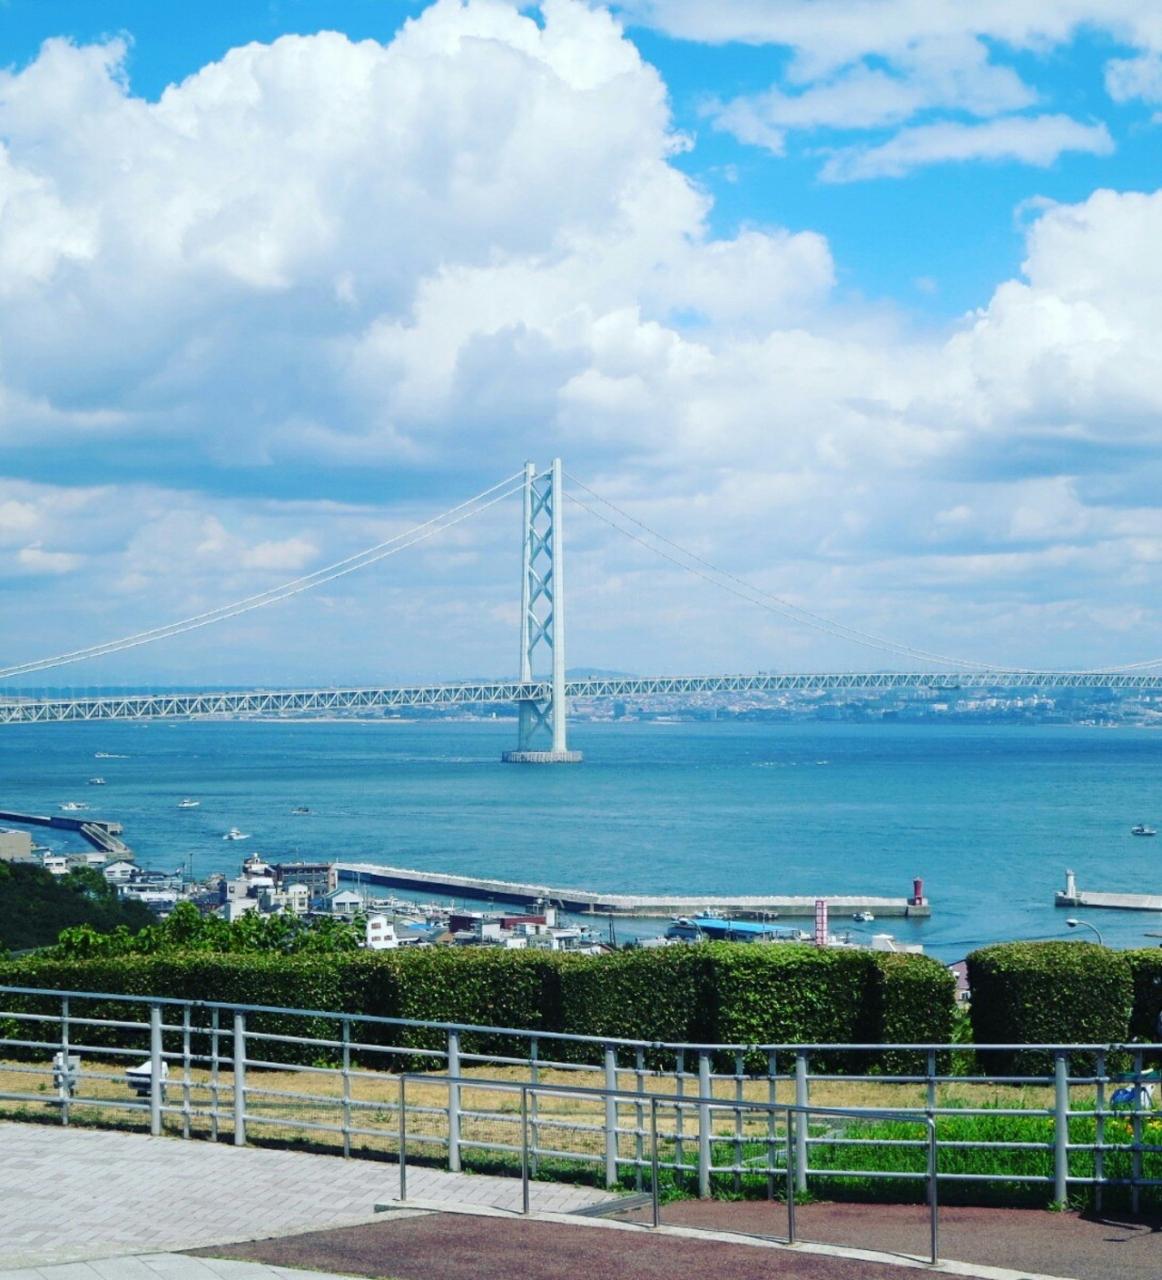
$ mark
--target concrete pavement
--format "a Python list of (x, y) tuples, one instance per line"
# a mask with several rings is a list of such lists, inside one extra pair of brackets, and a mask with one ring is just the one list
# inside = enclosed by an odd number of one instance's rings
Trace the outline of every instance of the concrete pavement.
[[(156, 1254), (208, 1245), (315, 1230), (372, 1219), (377, 1204), (396, 1199), (399, 1173), (394, 1163), (214, 1143), (74, 1127), (5, 1123), (0, 1124), (0, 1269), (23, 1268), (121, 1255)], [(407, 1193), (433, 1207), (475, 1205), (518, 1212), (522, 1203), (519, 1179), (453, 1174), (409, 1164)], [(534, 1209), (566, 1213), (609, 1198), (606, 1193), (587, 1188), (533, 1182), (530, 1189)]]

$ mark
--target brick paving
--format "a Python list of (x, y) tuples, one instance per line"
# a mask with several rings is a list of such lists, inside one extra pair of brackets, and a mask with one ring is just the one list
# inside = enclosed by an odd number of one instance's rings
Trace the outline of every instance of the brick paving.
[[(92, 1129), (0, 1123), (0, 1270), (126, 1254), (153, 1253), (334, 1226), (371, 1218), (377, 1204), (396, 1198), (399, 1172), (393, 1163), (112, 1132)], [(455, 1174), (409, 1165), (408, 1196), (435, 1205), (473, 1205), (518, 1210), (522, 1199), (519, 1179)], [(532, 1206), (539, 1211), (567, 1212), (609, 1198), (594, 1189), (532, 1183)]]

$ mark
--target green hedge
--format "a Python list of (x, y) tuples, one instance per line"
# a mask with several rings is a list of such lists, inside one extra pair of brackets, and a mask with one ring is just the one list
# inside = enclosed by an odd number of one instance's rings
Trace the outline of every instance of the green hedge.
[[(711, 1041), (715, 1037), (705, 1007), (706, 946), (674, 946), (619, 952), (599, 960), (569, 967), (561, 972), (561, 1030), (571, 1035), (590, 1035), (674, 1043)], [(558, 1044), (550, 1051), (567, 1059), (584, 1057), (580, 1047)]]
[[(602, 958), (495, 949), (419, 949), (370, 954), (298, 955), (185, 953), (62, 961), (34, 957), (0, 963), (0, 984), (82, 990), (354, 1013), (427, 1021), (501, 1026), (604, 1037), (692, 1043), (794, 1043), (947, 1040), (952, 1020), (952, 982), (942, 965), (924, 957), (784, 945), (766, 947), (717, 943), (625, 952)], [(338, 1038), (339, 1022), (324, 1016), (258, 1014), (247, 1022), (256, 1033)], [(444, 1034), (429, 1027), (376, 1027), (365, 1024), (356, 1033), (361, 1042), (410, 1049), (443, 1049)], [(523, 1052), (523, 1042), (489, 1033), (468, 1033), (461, 1039), (464, 1052), (497, 1055)], [(254, 1054), (276, 1062), (302, 1060), (299, 1046), (267, 1042)], [(584, 1046), (545, 1045), (541, 1056), (597, 1060)], [(85, 1031), (85, 1042), (98, 1047), (129, 1042), (114, 1029)], [(33, 1009), (43, 998), (9, 996), (5, 1007)], [(195, 1011), (195, 1025), (209, 1025), (208, 1010)], [(74, 1013), (95, 1014), (88, 1002), (77, 1002)], [(101, 1015), (126, 1017), (123, 1005)], [(147, 1043), (139, 1033), (131, 1041), (136, 1047)], [(383, 1056), (368, 1054), (366, 1060), (383, 1064)], [(3, 1034), (20, 1036), (10, 1025)]]
[[(969, 954), (968, 975), (972, 995), (971, 1014), (974, 1038), (977, 1043), (1107, 1043), (1127, 1040), (1133, 1003), (1133, 973), (1125, 953), (1082, 941), (1000, 943)], [(999, 1072), (1038, 1073), (1052, 1069), (1050, 1054), (1026, 1052), (989, 1054), (988, 1068)]]
[(1125, 957), (1130, 967), (1133, 984), (1133, 1005), (1129, 1029), (1131, 1038), (1154, 1043), (1162, 1043), (1162, 954), (1162, 947), (1127, 951)]

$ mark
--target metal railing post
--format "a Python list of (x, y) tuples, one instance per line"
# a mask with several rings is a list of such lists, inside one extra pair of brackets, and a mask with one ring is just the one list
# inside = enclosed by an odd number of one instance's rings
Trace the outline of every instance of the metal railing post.
[(183, 1137), (188, 1139), (191, 1135), (191, 1013), (190, 1006), (187, 1002), (183, 1007), (182, 1032), (182, 1121)]
[(162, 1131), (162, 1093), (163, 1089), (162, 1072), (163, 1063), (162, 1046), (162, 1010), (158, 1004), (150, 1004), (150, 1090), (149, 1097), (150, 1119), (150, 1132), (152, 1136), (160, 1136)]
[(1138, 1049), (1133, 1056), (1134, 1072), (1133, 1079), (1134, 1093), (1131, 1124), (1132, 1133), (1131, 1174), (1131, 1211), (1135, 1214), (1140, 1213), (1140, 1185), (1142, 1178), (1142, 1111), (1144, 1100), (1142, 1090), (1143, 1055)]
[(529, 1063), (530, 1073), (530, 1083), (534, 1086), (529, 1100), (530, 1110), (530, 1151), (529, 1155), (531, 1175), (535, 1177), (537, 1172), (540, 1135), (538, 1119), (539, 1113), (539, 1098), (535, 1087), (539, 1082), (539, 1042), (536, 1036), (531, 1038)]
[(652, 1224), (655, 1229), (660, 1223), (659, 1182), (659, 1164), (658, 1141), (657, 1112), (658, 1106), (656, 1096), (651, 1101), (651, 1116), (650, 1120), (651, 1144), (651, 1182)]
[[(635, 1130), (634, 1143), (635, 1165), (635, 1187), (638, 1192), (642, 1190), (644, 1154), (644, 1101), (635, 1101)], [(644, 1094), (645, 1082), (644, 1051), (639, 1047), (635, 1053), (635, 1089), (639, 1095)]]
[[(605, 1182), (607, 1189), (617, 1185), (618, 1177), (618, 1111), (616, 1098), (611, 1093), (607, 1093), (605, 1101)], [(605, 1090), (616, 1091), (617, 1079), (616, 1049), (606, 1045), (604, 1053)]]
[(1058, 1051), (1055, 1055), (1054, 1146), (1054, 1199), (1058, 1206), (1065, 1206), (1068, 1194), (1068, 1146), (1069, 1134), (1068, 1113), (1069, 1103), (1068, 1060), (1066, 1052)]
[(351, 1030), (349, 1018), (343, 1018), (341, 1025), (342, 1051), (342, 1148), (344, 1157), (349, 1157), (351, 1153), (351, 1101), (350, 1046)]
[[(448, 1167), (450, 1172), (461, 1172), (460, 1134), (460, 1085), (450, 1082), (448, 1088)], [(447, 1069), (450, 1080), (460, 1077), (460, 1039), (458, 1031), (449, 1030), (447, 1034)]]
[(60, 1110), (62, 1126), (67, 1127), (69, 1120), (69, 1107), (72, 1091), (69, 1084), (68, 1062), (69, 1058), (69, 997), (61, 997), (60, 1034), (60, 1049), (62, 1069), (60, 1079), (59, 1094), (61, 1101)]
[(1094, 1166), (1094, 1197), (1095, 1209), (1100, 1212), (1102, 1208), (1105, 1173), (1104, 1168), (1105, 1119), (1106, 1094), (1105, 1090), (1107, 1065), (1105, 1052), (1101, 1052), (1096, 1057), (1097, 1077), (1095, 1096), (1095, 1141), (1093, 1154)]
[(220, 1012), (216, 1006), (211, 1012), (210, 1046), (211, 1054), (210, 1082), (209, 1086), (211, 1099), (211, 1138), (216, 1143), (219, 1137), (220, 1109)]
[[(698, 1175), (699, 1197), (704, 1199), (710, 1197), (712, 1152), (711, 1127), (711, 1106), (705, 1101), (701, 1101), (698, 1108)], [(710, 1067), (710, 1055), (705, 1051), (699, 1051), (698, 1061), (699, 1097), (706, 1100), (711, 1097), (712, 1081)]]
[(401, 1074), (399, 1078), (398, 1121), (399, 1169), (399, 1201), (404, 1202), (407, 1197), (407, 1187), (406, 1176), (407, 1170), (406, 1147), (406, 1076)]
[(796, 1128), (796, 1189), (804, 1194), (808, 1188), (808, 1114), (806, 1110), (809, 1104), (808, 1060), (805, 1052), (797, 1052), (795, 1064), (795, 1106), (804, 1109), (797, 1117)]
[(776, 1170), (775, 1149), (777, 1138), (777, 1113), (775, 1109), (777, 1098), (777, 1063), (775, 1051), (768, 1052), (768, 1122), (767, 1131), (768, 1173), (768, 1199), (773, 1201), (775, 1197)]
[(240, 1147), (246, 1144), (245, 1100), (246, 1084), (246, 1022), (244, 1013), (236, 1011), (234, 1015), (233, 1032), (233, 1113), (234, 1145)]
[(522, 1213), (527, 1217), (530, 1212), (529, 1157), (528, 1138), (528, 1085), (522, 1085), (520, 1096), (521, 1152), (522, 1206)]
[(786, 1192), (788, 1212), (788, 1243), (793, 1245), (796, 1241), (796, 1202), (795, 1151), (797, 1147), (797, 1126), (798, 1114), (788, 1109), (785, 1114), (786, 1142)]
[(930, 1260), (933, 1266), (938, 1264), (939, 1241), (938, 1206), (938, 1152), (936, 1123), (935, 1118), (930, 1116), (928, 1120), (929, 1135), (928, 1148), (928, 1193), (930, 1213)]

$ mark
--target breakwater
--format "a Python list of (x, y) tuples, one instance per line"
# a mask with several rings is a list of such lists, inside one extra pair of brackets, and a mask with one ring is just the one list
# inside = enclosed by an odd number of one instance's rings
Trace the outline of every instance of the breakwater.
[(20, 826), (44, 827), (76, 832), (92, 846), (102, 852), (119, 857), (132, 857), (132, 850), (120, 837), (123, 830), (122, 823), (100, 819), (76, 818), (53, 815), (33, 815), (8, 811), (0, 811), (0, 821)]
[(877, 916), (927, 918), (932, 907), (916, 881), (913, 896), (900, 898), (859, 895), (763, 895), (721, 896), (697, 894), (653, 895), (596, 892), (590, 890), (507, 881), (386, 866), (372, 863), (336, 862), (334, 866), (341, 880), (451, 898), (461, 898), (525, 906), (547, 901), (572, 914), (657, 918), (715, 912), (741, 919), (812, 918), (819, 898), (827, 902), (830, 912), (854, 914), (863, 911)]

